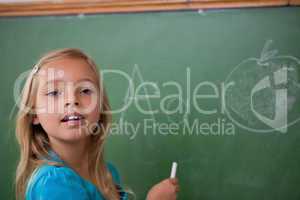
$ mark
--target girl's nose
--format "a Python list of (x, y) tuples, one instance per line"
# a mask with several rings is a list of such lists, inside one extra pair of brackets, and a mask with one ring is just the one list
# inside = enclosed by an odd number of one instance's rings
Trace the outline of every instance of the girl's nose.
[(74, 102), (66, 102), (65, 106), (67, 106), (65, 107), (72, 105), (70, 104), (75, 104), (73, 105), (78, 106), (80, 104), (76, 101)]
[(66, 94), (65, 101), (65, 107), (72, 106), (78, 106), (79, 104), (78, 98), (77, 97), (77, 93), (76, 95), (75, 91), (70, 91), (70, 92)]

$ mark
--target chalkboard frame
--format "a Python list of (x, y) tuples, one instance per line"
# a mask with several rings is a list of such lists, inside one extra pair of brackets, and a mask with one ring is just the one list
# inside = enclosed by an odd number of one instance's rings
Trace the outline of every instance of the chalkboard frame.
[(228, 0), (152, 0), (73, 0), (55, 1), (51, 0), (35, 1), (34, 0), (22, 1), (17, 0), (13, 1), (3, 0), (0, 4), (0, 16), (23, 16), (58, 15), (68, 15), (102, 13), (146, 12), (151, 11), (160, 11), (183, 10), (209, 9), (222, 8), (260, 7), (279, 6), (287, 6), (300, 5), (300, 0), (234, 0), (236, 1)]

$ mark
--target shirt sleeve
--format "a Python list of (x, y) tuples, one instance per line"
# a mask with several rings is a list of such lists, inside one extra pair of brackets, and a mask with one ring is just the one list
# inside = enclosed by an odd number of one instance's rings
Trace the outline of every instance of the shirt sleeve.
[(117, 186), (117, 188), (119, 191), (120, 196), (120, 200), (128, 200), (128, 196), (127, 192), (125, 192), (121, 185), (121, 179), (117, 169), (110, 163), (107, 163), (107, 166), (111, 174), (114, 181)]
[(74, 177), (66, 172), (64, 168), (54, 168), (49, 171), (41, 176), (33, 183), (32, 188), (29, 195), (27, 196), (26, 200), (62, 200), (60, 199), (67, 200), (89, 200), (88, 195), (81, 183)]
[(107, 163), (108, 170), (109, 170), (115, 183), (120, 186), (121, 184), (121, 179), (119, 174), (117, 170), (114, 166), (113, 164), (109, 163)]

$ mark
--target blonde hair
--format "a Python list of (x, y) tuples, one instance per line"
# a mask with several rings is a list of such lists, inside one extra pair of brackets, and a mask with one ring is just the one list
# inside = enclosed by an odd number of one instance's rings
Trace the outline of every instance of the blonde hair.
[[(16, 172), (16, 199), (24, 199), (25, 197), (26, 187), (29, 179), (34, 170), (46, 162), (39, 158), (48, 157), (49, 143), (47, 134), (40, 125), (33, 125), (32, 123), (33, 117), (32, 110), (34, 106), (39, 82), (35, 77), (35, 73), (47, 63), (58, 59), (69, 58), (82, 59), (88, 63), (91, 68), (95, 71), (101, 89), (100, 96), (101, 101), (100, 116), (101, 130), (100, 134), (94, 134), (89, 137), (93, 137), (92, 142), (88, 151), (89, 164), (89, 170), (96, 186), (106, 199), (113, 200), (120, 199), (119, 192), (114, 183), (111, 174), (108, 170), (104, 161), (104, 149), (103, 149), (105, 137), (107, 135), (111, 121), (110, 107), (107, 95), (104, 88), (100, 82), (100, 77), (96, 65), (92, 59), (90, 58), (79, 49), (71, 48), (64, 48), (66, 49), (55, 50), (43, 55), (39, 60), (32, 71), (27, 78), (21, 94), (20, 104), (18, 112), (16, 116), (16, 137), (20, 147), (20, 157)], [(52, 165), (59, 165), (59, 163), (51, 162)]]

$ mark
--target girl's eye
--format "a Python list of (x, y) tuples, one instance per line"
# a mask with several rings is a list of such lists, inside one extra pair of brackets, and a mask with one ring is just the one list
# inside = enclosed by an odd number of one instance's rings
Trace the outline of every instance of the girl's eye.
[(91, 94), (92, 92), (92, 90), (88, 89), (83, 89), (81, 92), (85, 94)]
[(47, 96), (56, 96), (60, 93), (57, 91), (54, 91), (47, 93)]

